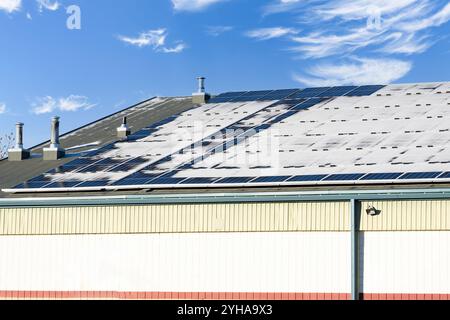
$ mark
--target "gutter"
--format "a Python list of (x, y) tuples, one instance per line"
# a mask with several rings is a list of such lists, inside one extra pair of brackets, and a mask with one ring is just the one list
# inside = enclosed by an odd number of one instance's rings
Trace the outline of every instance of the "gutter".
[(247, 203), (270, 202), (293, 202), (316, 201), (349, 201), (353, 200), (362, 201), (389, 200), (427, 200), (450, 199), (450, 188), (443, 189), (433, 189), (379, 190), (347, 191), (321, 191), (299, 192), (235, 193), (198, 194), (166, 195), (107, 196), (89, 197), (65, 197), (43, 198), (12, 198), (0, 199), (0, 208), (17, 207), (48, 207), (71, 206), (100, 206), (125, 205), (179, 204)]

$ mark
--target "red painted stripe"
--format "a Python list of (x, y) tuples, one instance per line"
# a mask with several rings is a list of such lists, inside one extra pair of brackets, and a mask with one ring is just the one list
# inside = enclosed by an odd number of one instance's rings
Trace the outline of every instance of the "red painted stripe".
[[(69, 299), (105, 299), (128, 300), (350, 300), (350, 294), (344, 293), (286, 293), (228, 292), (134, 292), (100, 291), (0, 291), (0, 299), (56, 299), (60, 300)], [(361, 299), (366, 300), (450, 300), (450, 294), (422, 294), (368, 293), (361, 294)]]

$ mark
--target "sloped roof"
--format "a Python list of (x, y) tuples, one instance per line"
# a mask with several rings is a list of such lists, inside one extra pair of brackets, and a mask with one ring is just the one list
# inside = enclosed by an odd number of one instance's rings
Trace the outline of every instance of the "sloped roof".
[[(65, 134), (61, 136), (61, 145), (67, 149), (67, 156), (57, 161), (42, 161), (42, 149), (48, 145), (48, 141), (32, 148), (32, 158), (21, 162), (9, 162), (7, 159), (0, 161), (0, 190), (6, 188), (11, 188), (21, 183), (50, 170), (63, 165), (85, 155), (91, 150), (96, 150), (117, 140), (116, 128), (120, 126), (123, 116), (127, 117), (129, 127), (134, 132), (139, 130), (151, 123), (157, 122), (178, 113), (192, 108), (191, 98), (152, 98), (93, 122)], [(8, 195), (0, 191), (0, 197), (4, 197)]]
[[(186, 105), (188, 100), (166, 100), (167, 105), (178, 104), (185, 106), (163, 121), (155, 123), (142, 114), (142, 128), (126, 141), (116, 142), (57, 167), (19, 185), (9, 192), (54, 192), (151, 189), (284, 187), (387, 184), (450, 183), (450, 83), (423, 83), (402, 85), (322, 88), (236, 92), (219, 95), (205, 105)], [(85, 138), (78, 142), (89, 143)]]

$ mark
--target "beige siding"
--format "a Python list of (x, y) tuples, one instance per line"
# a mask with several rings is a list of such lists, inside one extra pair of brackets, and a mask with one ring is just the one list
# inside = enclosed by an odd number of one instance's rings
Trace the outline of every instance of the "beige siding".
[[(375, 201), (362, 203), (361, 226), (361, 231), (446, 231), (450, 230), (450, 200), (427, 200), (419, 201), (415, 200), (413, 201)], [(381, 214), (373, 217), (366, 214), (366, 210), (369, 205), (381, 210)]]
[(266, 203), (232, 204), (153, 205), (141, 206), (80, 207), (50, 208), (28, 208), (0, 209), (0, 235), (41, 235), (74, 234), (113, 234), (146, 233), (241, 232), (322, 231), (348, 231), (350, 206), (349, 202), (309, 202), (307, 203)]

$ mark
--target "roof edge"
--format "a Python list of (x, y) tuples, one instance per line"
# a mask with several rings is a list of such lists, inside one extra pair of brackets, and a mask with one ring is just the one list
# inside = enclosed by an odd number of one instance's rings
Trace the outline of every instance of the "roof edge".
[(29, 198), (7, 199), (0, 199), (0, 208), (17, 207), (77, 206), (97, 206), (159, 204), (177, 204), (200, 203), (243, 203), (266, 202), (288, 202), (317, 201), (344, 201), (357, 200), (361, 201), (380, 200), (427, 200), (450, 199), (450, 188), (444, 188), (442, 189), (410, 189), (388, 190), (384, 189), (374, 190), (348, 191), (320, 191), (292, 192), (228, 193), (206, 194), (166, 195), (116, 196), (80, 197), (50, 198)]

